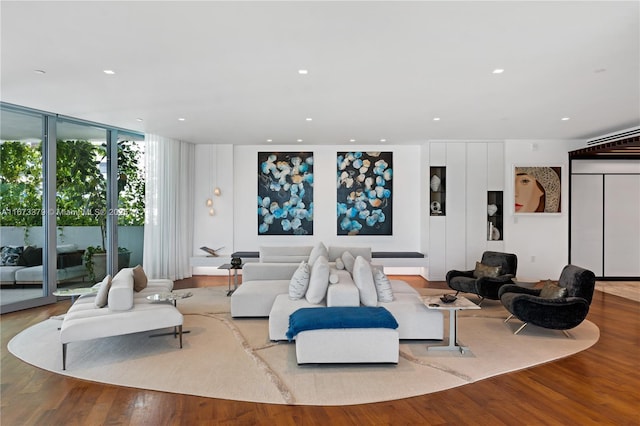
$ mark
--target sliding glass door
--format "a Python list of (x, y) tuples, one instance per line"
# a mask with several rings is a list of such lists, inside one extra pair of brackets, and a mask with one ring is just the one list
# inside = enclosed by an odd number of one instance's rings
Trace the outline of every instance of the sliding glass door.
[(65, 263), (59, 272), (65, 276), (57, 282), (59, 287), (69, 288), (90, 286), (103, 279), (106, 274), (106, 253), (107, 245), (106, 234), (107, 212), (107, 131), (103, 128), (57, 119), (56, 161), (56, 200), (58, 213), (56, 219), (56, 249), (60, 257), (68, 259), (70, 263)]
[(44, 181), (45, 133), (45, 119), (44, 115), (3, 108), (0, 112), (0, 240), (1, 244), (0, 253), (0, 304), (3, 312), (6, 306), (13, 306), (19, 310), (35, 302), (40, 304), (47, 303), (48, 292), (45, 255), (42, 251), (46, 241), (45, 226), (46, 213), (44, 201), (45, 189)]

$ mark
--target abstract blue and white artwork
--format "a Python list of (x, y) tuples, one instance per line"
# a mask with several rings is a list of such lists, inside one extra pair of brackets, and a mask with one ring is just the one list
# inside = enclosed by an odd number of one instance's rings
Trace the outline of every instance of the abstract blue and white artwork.
[(354, 152), (337, 152), (337, 235), (392, 235), (392, 213), (393, 177), (392, 152)]
[(258, 235), (313, 235), (313, 183), (314, 178), (313, 169), (313, 152), (258, 152), (258, 204), (257, 208), (258, 218)]

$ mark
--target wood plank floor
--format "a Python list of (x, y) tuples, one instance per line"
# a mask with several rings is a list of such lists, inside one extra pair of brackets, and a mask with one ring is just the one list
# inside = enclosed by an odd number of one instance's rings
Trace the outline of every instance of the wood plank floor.
[[(2, 315), (0, 321), (2, 346), (0, 422), (2, 426), (31, 425), (204, 425), (212, 424), (273, 425), (465, 425), (589, 425), (593, 424), (640, 425), (640, 303), (596, 291), (588, 318), (600, 327), (601, 339), (592, 348), (567, 358), (525, 370), (496, 377), (442, 392), (389, 402), (340, 407), (285, 406), (232, 401), (133, 389), (89, 382), (68, 378), (33, 367), (15, 358), (6, 349), (8, 341), (20, 331), (53, 315), (64, 313), (71, 303), (67, 300), (53, 305)], [(175, 283), (177, 288), (227, 284), (226, 277), (190, 279)], [(443, 283), (429, 283), (418, 277), (403, 277), (415, 286), (441, 288)]]

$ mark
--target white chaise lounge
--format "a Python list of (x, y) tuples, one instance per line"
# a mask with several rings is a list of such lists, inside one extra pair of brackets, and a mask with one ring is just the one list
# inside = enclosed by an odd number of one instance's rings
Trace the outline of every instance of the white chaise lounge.
[(179, 338), (180, 349), (182, 346), (182, 332), (183, 316), (171, 303), (152, 303), (145, 298), (151, 294), (171, 291), (173, 287), (173, 281), (164, 279), (148, 280), (146, 288), (138, 292), (134, 291), (134, 285), (133, 268), (124, 268), (113, 277), (108, 294), (108, 307), (96, 307), (96, 295), (79, 297), (71, 307), (65, 316), (60, 331), (60, 338), (62, 345), (62, 352), (63, 370), (66, 370), (66, 362), (67, 344), (74, 342), (127, 334), (172, 327), (175, 331), (175, 336)]

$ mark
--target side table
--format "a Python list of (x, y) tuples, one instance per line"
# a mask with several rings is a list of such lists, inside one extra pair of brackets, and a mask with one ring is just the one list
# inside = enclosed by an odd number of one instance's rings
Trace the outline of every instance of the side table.
[(459, 351), (461, 355), (470, 349), (457, 343), (457, 313), (459, 310), (472, 309), (481, 309), (479, 306), (462, 296), (458, 296), (454, 302), (448, 303), (444, 303), (440, 298), (440, 296), (427, 296), (422, 299), (428, 309), (443, 310), (449, 310), (449, 341), (447, 346), (432, 346), (428, 347), (428, 351)]
[[(231, 296), (238, 287), (238, 270), (242, 270), (243, 264), (233, 265), (229, 263), (226, 263), (218, 267), (218, 269), (224, 269), (228, 270), (228, 289), (227, 296)], [(232, 269), (234, 274), (234, 289), (231, 288), (231, 273)]]

